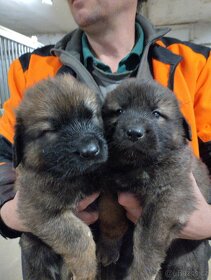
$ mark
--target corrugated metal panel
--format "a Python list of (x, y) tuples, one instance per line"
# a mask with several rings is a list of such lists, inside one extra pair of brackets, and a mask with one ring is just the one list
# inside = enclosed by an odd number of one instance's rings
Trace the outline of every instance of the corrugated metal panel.
[(0, 107), (2, 107), (2, 104), (7, 100), (9, 96), (9, 92), (7, 80), (7, 75), (9, 68), (9, 67), (13, 60), (17, 58), (21, 55), (27, 52), (31, 52), (33, 49), (29, 47), (16, 42), (6, 38), (0, 36), (0, 99), (1, 97), (0, 103), (1, 103)]
[(43, 45), (37, 42), (33, 43), (33, 41), (29, 38), (23, 35), (13, 31), (0, 26), (0, 107), (1, 109), (3, 104), (9, 97), (9, 92), (7, 78), (8, 72), (11, 62), (23, 54), (28, 52), (32, 52), (36, 47)]

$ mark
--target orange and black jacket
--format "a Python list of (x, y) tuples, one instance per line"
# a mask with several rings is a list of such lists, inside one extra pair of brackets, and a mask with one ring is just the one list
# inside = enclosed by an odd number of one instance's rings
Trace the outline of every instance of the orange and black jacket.
[[(163, 37), (161, 33), (156, 31), (143, 17), (139, 16), (138, 19), (144, 31), (146, 44), (150, 45), (148, 57), (148, 62), (152, 75), (157, 81), (173, 90), (180, 103), (181, 109), (192, 130), (192, 145), (195, 155), (201, 157), (211, 171), (211, 52), (209, 48), (189, 43), (166, 37)], [(23, 97), (25, 90), (41, 80), (49, 76), (54, 76), (60, 73), (68, 72), (100, 94), (99, 88), (91, 75), (82, 63), (83, 59), (81, 53), (81, 31), (77, 30), (65, 36), (59, 43), (54, 46), (47, 46), (36, 50), (32, 53), (25, 54), (13, 62), (10, 68), (8, 79), (11, 97), (4, 105), (4, 114), (0, 120), (0, 206), (14, 197), (13, 184), (15, 177), (15, 172), (12, 168), (12, 147), (14, 134), (15, 116), (15, 111)], [(10, 237), (17, 237), (18, 233), (10, 230), (1, 222), (0, 226), (2, 235)]]

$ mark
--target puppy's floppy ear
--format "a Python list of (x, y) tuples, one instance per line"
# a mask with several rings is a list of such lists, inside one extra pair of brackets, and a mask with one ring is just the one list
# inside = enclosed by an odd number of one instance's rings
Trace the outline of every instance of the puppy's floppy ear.
[(190, 141), (192, 141), (192, 136), (191, 129), (185, 118), (183, 116), (182, 121), (183, 127), (185, 134), (184, 134), (187, 140), (188, 139)]
[(15, 131), (14, 141), (13, 150), (13, 157), (14, 167), (16, 168), (22, 160), (23, 158), (23, 146), (24, 130), (24, 126), (20, 118), (16, 120)]

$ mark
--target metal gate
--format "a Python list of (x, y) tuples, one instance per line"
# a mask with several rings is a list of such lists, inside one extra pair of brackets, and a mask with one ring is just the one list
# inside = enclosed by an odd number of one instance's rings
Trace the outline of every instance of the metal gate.
[(19, 57), (21, 55), (28, 52), (32, 52), (35, 48), (42, 46), (42, 44), (35, 42), (30, 38), (18, 33), (6, 28), (2, 26), (0, 26), (0, 109), (2, 108), (3, 104), (9, 97), (9, 92), (7, 78), (9, 68), (12, 61)]

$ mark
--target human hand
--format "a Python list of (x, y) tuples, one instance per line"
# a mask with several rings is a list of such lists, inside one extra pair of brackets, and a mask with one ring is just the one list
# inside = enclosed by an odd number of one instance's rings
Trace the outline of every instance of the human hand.
[(99, 217), (98, 212), (95, 211), (91, 212), (86, 211), (86, 208), (98, 198), (99, 194), (100, 193), (95, 193), (89, 196), (88, 196), (79, 202), (76, 208), (75, 215), (84, 222), (88, 225), (92, 224), (97, 221), (98, 217)]
[[(197, 240), (205, 239), (211, 237), (211, 205), (208, 204), (203, 196), (200, 191), (194, 177), (191, 173), (191, 178), (193, 185), (194, 189), (194, 193), (196, 197), (197, 203), (197, 210), (195, 210), (189, 218), (187, 225), (181, 231), (178, 238)], [(119, 204), (125, 208), (127, 217), (135, 224), (136, 224), (142, 213), (142, 209), (139, 202), (134, 194), (128, 193), (120, 193), (118, 197)]]
[(24, 225), (19, 216), (17, 210), (18, 209), (17, 205), (19, 197), (19, 192), (17, 192), (15, 196), (12, 200), (10, 200), (3, 205), (0, 212), (1, 218), (5, 224), (5, 225), (14, 230), (22, 232), (27, 232), (28, 230)]
[(194, 190), (194, 194), (197, 202), (197, 209), (193, 212), (189, 218), (187, 225), (182, 229), (179, 235), (179, 238), (187, 239), (198, 240), (206, 239), (211, 237), (211, 207), (206, 201), (199, 189), (194, 177), (192, 173), (191, 175), (191, 179), (193, 186)]
[(140, 217), (142, 212), (142, 207), (141, 209), (140, 203), (134, 194), (126, 192), (123, 192), (118, 194), (118, 200), (119, 204), (123, 206), (125, 208), (126, 212), (126, 214), (127, 218), (135, 224), (137, 223)]
[[(19, 193), (18, 191), (13, 199), (7, 202), (2, 206), (0, 214), (2, 219), (5, 224), (5, 225), (14, 230), (22, 232), (28, 232), (29, 230), (25, 227), (18, 214), (17, 209), (18, 209), (17, 204), (19, 197)], [(96, 193), (89, 196), (79, 202), (76, 212), (75, 211), (76, 216), (86, 223), (88, 225), (89, 225), (95, 222), (98, 218), (98, 213), (96, 212), (90, 212), (84, 211), (90, 204), (96, 200), (100, 193)]]

